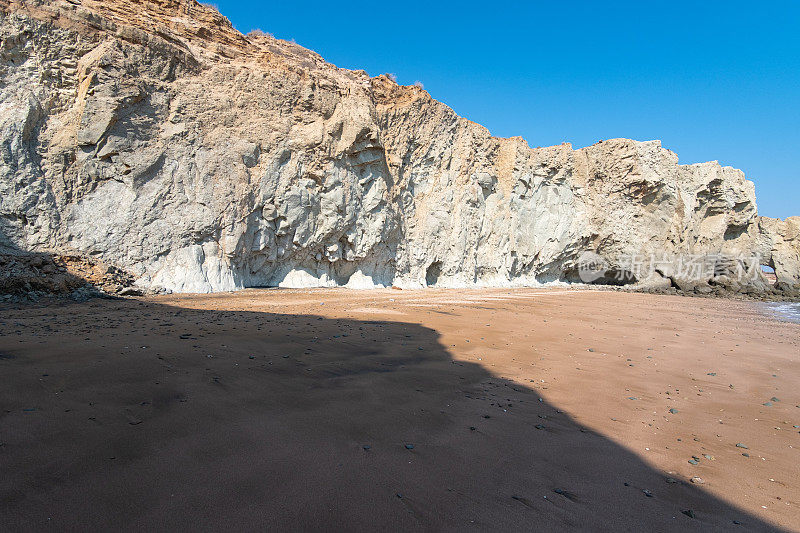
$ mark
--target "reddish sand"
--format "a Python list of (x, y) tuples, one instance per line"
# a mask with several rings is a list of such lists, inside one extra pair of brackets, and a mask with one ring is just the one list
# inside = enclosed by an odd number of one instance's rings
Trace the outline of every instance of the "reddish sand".
[(115, 528), (123, 530), (157, 529), (500, 530), (800, 530), (800, 325), (776, 322), (761, 315), (753, 303), (608, 292), (525, 289), (509, 290), (350, 291), (346, 290), (257, 291), (207, 296), (179, 296), (0, 309), (0, 513), (4, 530)]

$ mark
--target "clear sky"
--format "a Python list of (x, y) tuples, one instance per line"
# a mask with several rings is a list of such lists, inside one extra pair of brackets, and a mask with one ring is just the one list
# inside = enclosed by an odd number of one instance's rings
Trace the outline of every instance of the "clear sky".
[(421, 81), (432, 96), (452, 107), (459, 114), (485, 126), (496, 136), (523, 136), (533, 147), (571, 142), (576, 149), (608, 138), (659, 139), (686, 164), (711, 160), (742, 169), (755, 182), (760, 214), (779, 218), (800, 214), (800, 1), (745, 2), (741, 1), (656, 1), (488, 2), (356, 2), (215, 0), (215, 5), (244, 33), (256, 28), (312, 49), (339, 67), (365, 70), (371, 75), (394, 73), (402, 85)]

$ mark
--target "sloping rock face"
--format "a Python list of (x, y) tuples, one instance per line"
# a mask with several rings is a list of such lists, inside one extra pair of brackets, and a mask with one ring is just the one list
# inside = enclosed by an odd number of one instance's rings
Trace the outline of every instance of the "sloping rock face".
[[(388, 78), (337, 68), (308, 50), (263, 34), (240, 35), (216, 10), (188, 0), (110, 1), (75, 0), (11, 2), (0, 0), (0, 147), (0, 247), (31, 251), (76, 251), (119, 266), (136, 276), (138, 286), (185, 292), (223, 291), (256, 286), (502, 286), (578, 280), (577, 269), (582, 252), (595, 251), (619, 272), (623, 257), (672, 260), (687, 254), (720, 254), (728, 258), (761, 253), (761, 264), (773, 266), (780, 281), (788, 287), (800, 282), (800, 243), (797, 218), (781, 221), (758, 217), (753, 186), (740, 171), (713, 163), (680, 166), (677, 156), (654, 141), (611, 140), (575, 151), (568, 145), (532, 149), (520, 138), (500, 139), (436, 101), (420, 88), (400, 86)], [(661, 268), (655, 275), (669, 280), (677, 276)]]

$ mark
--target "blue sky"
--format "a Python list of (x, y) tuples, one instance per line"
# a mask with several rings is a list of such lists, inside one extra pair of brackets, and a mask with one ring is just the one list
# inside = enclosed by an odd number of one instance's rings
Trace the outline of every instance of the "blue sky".
[(661, 139), (685, 164), (713, 160), (742, 169), (756, 185), (760, 214), (775, 217), (800, 215), (800, 2), (792, 0), (764, 3), (732, 1), (678, 2), (611, 1), (533, 2), (523, 6), (513, 2), (317, 2), (269, 2), (218, 0), (214, 3), (243, 33), (257, 28), (308, 47), (340, 67), (366, 70), (369, 74), (394, 73), (403, 85), (421, 81), (432, 96), (451, 106), (458, 114), (486, 126), (495, 136), (523, 136), (531, 146), (547, 146), (569, 141), (577, 148), (608, 138)]

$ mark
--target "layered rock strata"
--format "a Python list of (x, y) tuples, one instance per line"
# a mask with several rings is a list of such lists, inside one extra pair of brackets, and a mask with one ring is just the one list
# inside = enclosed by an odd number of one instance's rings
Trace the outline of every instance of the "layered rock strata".
[[(21, 251), (84, 254), (129, 271), (141, 288), (183, 292), (225, 291), (258, 286), (508, 286), (579, 280), (580, 255), (591, 250), (608, 261), (610, 276), (647, 287), (685, 285), (680, 273), (649, 263), (677, 263), (687, 256), (717, 257), (717, 269), (683, 289), (689, 290), (715, 283), (739, 290), (762, 291), (769, 288), (758, 272), (744, 280), (732, 278), (744, 259), (759, 256), (758, 264), (775, 268), (779, 288), (800, 284), (800, 217), (779, 221), (758, 216), (753, 185), (741, 171), (712, 162), (685, 166), (657, 141), (608, 140), (576, 151), (569, 145), (532, 149), (522, 138), (493, 138), (485, 128), (458, 116), (419, 87), (401, 86), (388, 77), (337, 68), (309, 50), (258, 32), (243, 37), (214, 9), (192, 1), (0, 0), (0, 247)], [(629, 258), (645, 262), (646, 280), (623, 271)]]

